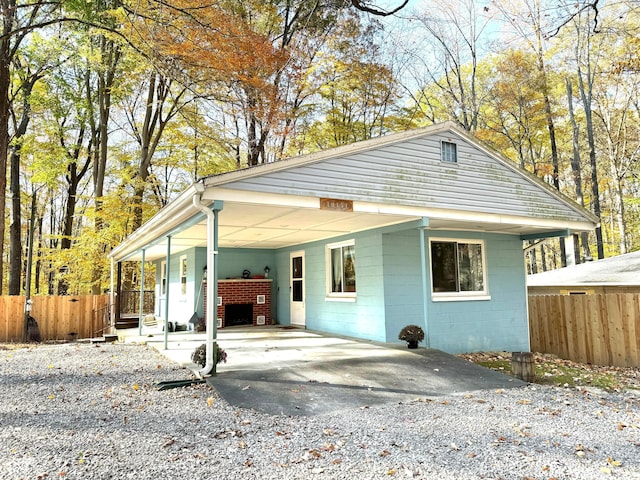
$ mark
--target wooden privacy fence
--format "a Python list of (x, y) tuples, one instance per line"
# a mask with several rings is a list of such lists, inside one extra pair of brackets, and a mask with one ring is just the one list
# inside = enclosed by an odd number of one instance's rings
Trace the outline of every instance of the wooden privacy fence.
[[(86, 295), (84, 296), (40, 296), (32, 297), (31, 315), (37, 321), (42, 340), (68, 340), (76, 338), (88, 338), (103, 334), (103, 329), (109, 325), (109, 295)], [(18, 342), (22, 340), (25, 296), (0, 296), (0, 342)]]
[(529, 296), (529, 313), (531, 344), (531, 350), (535, 352), (551, 353), (563, 358), (584, 363), (629, 367), (640, 367), (640, 294), (621, 294), (573, 295), (551, 295)]

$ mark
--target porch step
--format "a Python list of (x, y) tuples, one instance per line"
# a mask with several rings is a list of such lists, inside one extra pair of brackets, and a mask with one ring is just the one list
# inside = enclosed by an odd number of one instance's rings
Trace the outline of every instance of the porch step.
[(116, 323), (115, 328), (118, 329), (124, 329), (137, 328), (139, 324), (139, 322), (138, 318), (122, 318), (117, 322)]
[(89, 341), (89, 342), (94, 344), (99, 343), (110, 343), (114, 342), (118, 340), (118, 336), (114, 334), (106, 334), (104, 335), (99, 337), (95, 337), (88, 339), (83, 340), (79, 340), (80, 342), (85, 341)]

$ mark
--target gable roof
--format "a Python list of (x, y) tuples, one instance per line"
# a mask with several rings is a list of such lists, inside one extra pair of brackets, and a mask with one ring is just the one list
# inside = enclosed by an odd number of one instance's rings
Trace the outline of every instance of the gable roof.
[(616, 256), (536, 274), (528, 275), (527, 280), (528, 286), (594, 286), (598, 285), (607, 286), (640, 285), (640, 251)]
[[(127, 258), (138, 250), (160, 244), (168, 234), (173, 235), (172, 252), (207, 243), (203, 215), (191, 202), (201, 189), (203, 202), (224, 201), (224, 207), (219, 216), (220, 247), (279, 248), (344, 235), (363, 230), (419, 221), (431, 229), (497, 232), (539, 238), (594, 229), (597, 223), (597, 218), (540, 180), (490, 149), (451, 122), (373, 139), (320, 152), (207, 177), (200, 180), (154, 216), (109, 255), (116, 260)], [(457, 145), (457, 163), (441, 162), (440, 151), (443, 140)], [(321, 198), (350, 202), (351, 211), (331, 211), (321, 208)], [(164, 256), (162, 249), (155, 248), (147, 258)]]
[[(494, 151), (450, 121), (414, 130), (372, 139), (311, 154), (204, 178), (204, 186), (268, 193), (330, 197), (367, 202), (431, 208), (430, 217), (450, 216), (452, 212), (470, 212), (573, 221), (598, 223), (598, 218), (544, 182)], [(440, 157), (441, 141), (457, 143), (458, 163), (441, 162)]]

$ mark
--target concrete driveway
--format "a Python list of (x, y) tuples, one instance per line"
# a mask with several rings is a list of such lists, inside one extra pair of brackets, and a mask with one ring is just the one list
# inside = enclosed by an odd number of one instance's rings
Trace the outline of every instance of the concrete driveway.
[(406, 402), (421, 398), (463, 393), (479, 390), (512, 388), (527, 385), (521, 381), (479, 366), (440, 351), (422, 348), (411, 350), (402, 345), (393, 345), (335, 336), (294, 328), (274, 326), (223, 329), (218, 332), (218, 344), (228, 352), (228, 363), (218, 365), (217, 374), (207, 380), (229, 404), (275, 415), (317, 415), (345, 409), (364, 408), (375, 404)]

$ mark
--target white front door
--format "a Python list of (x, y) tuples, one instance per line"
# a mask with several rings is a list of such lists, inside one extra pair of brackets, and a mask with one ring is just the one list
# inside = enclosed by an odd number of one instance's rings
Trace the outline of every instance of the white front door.
[(292, 252), (290, 256), (290, 305), (291, 325), (305, 326), (306, 321), (305, 310), (304, 265), (304, 251)]

